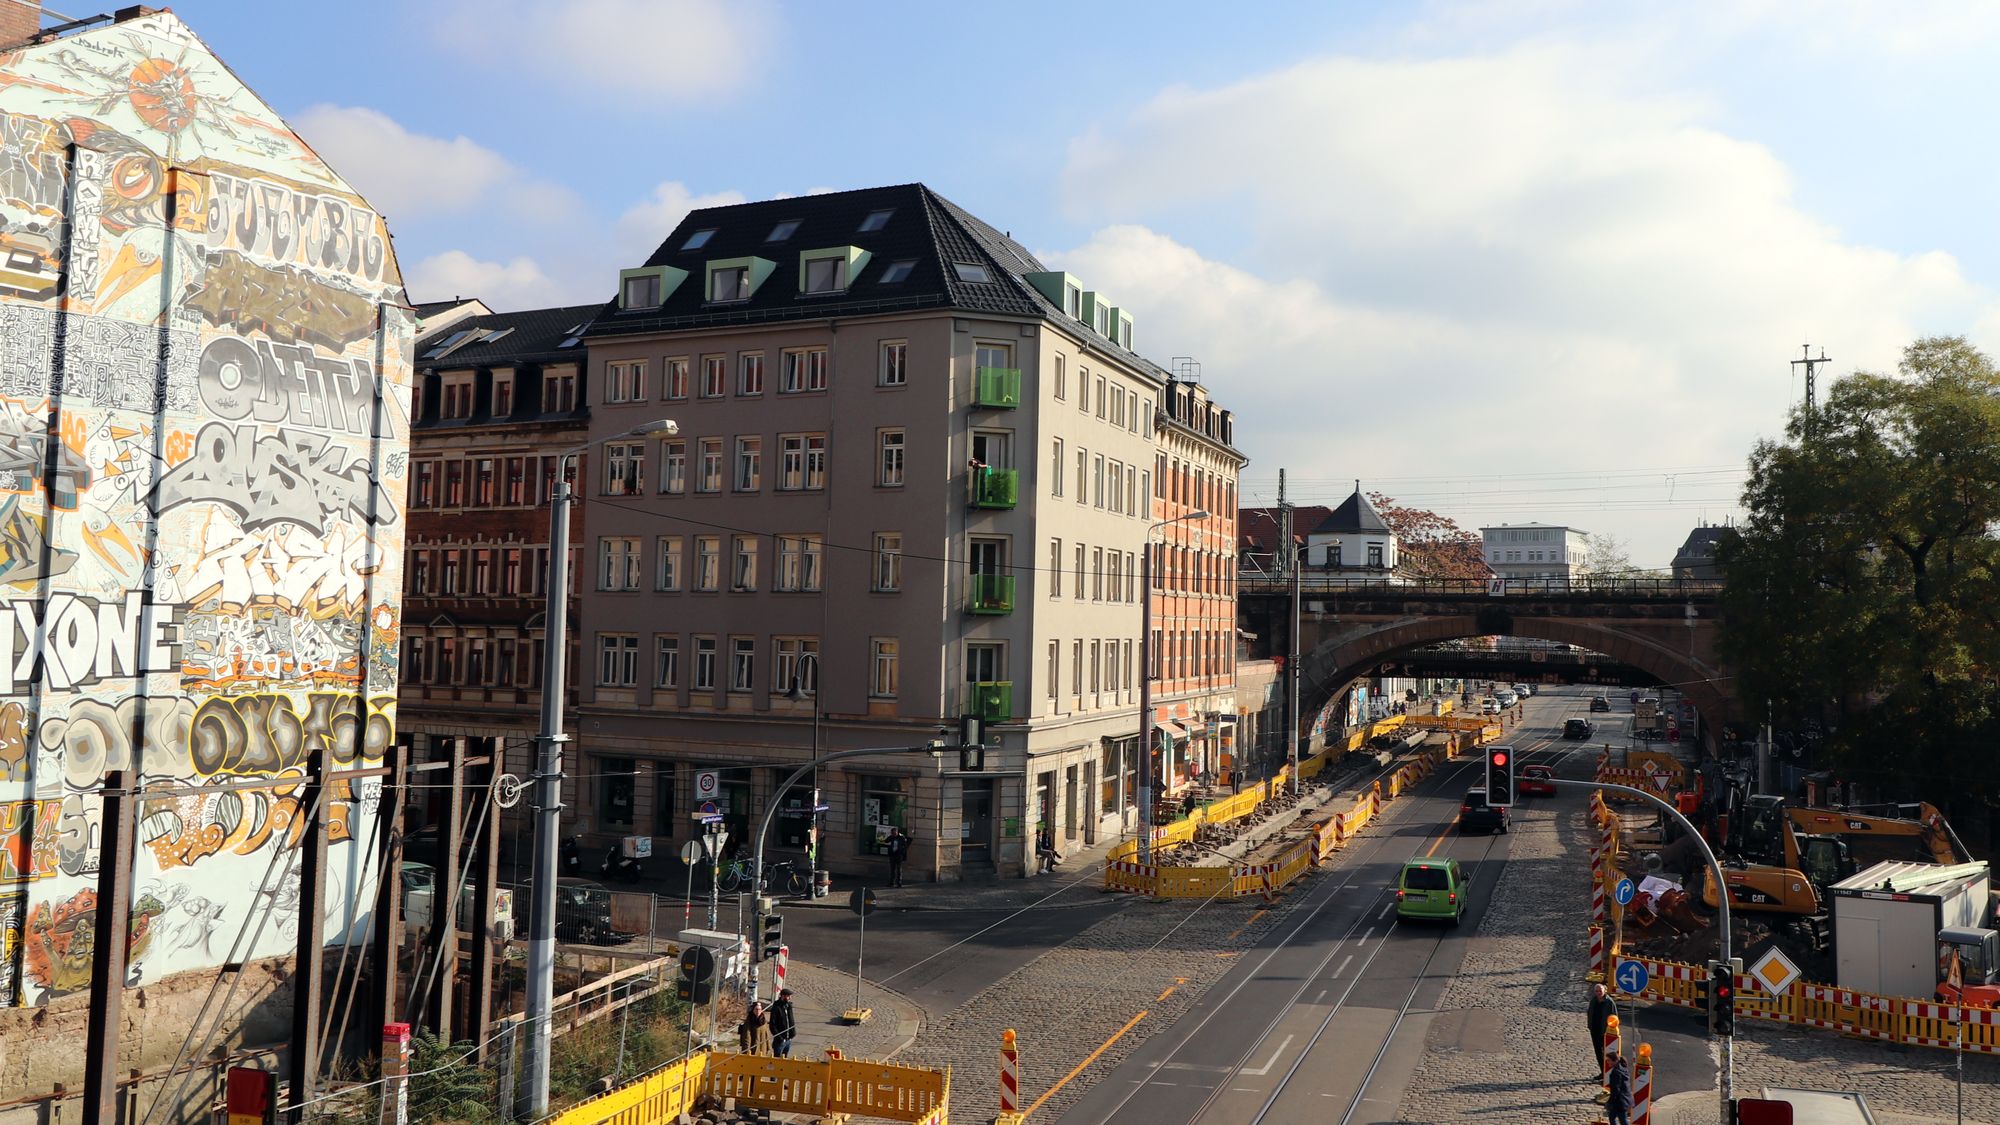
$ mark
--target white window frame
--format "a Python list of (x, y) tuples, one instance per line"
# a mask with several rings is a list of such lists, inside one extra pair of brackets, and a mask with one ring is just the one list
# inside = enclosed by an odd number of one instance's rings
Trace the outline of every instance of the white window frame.
[(653, 686), (655, 690), (673, 690), (679, 687), (679, 636), (669, 634), (656, 634), (656, 666)]
[(897, 638), (883, 637), (870, 637), (870, 697), (877, 699), (893, 699), (897, 697), (899, 686), (899, 642)]
[(731, 670), (729, 692), (733, 694), (753, 693), (756, 689), (754, 666), (756, 650), (756, 640), (753, 636), (731, 636), (730, 661)]
[(721, 572), (721, 536), (695, 536), (695, 552), (693, 578), (695, 591), (714, 592), (719, 589)]
[(781, 383), (779, 393), (784, 394), (823, 391), (828, 387), (830, 358), (829, 349), (823, 346), (788, 349), (783, 352)]
[(598, 687), (627, 688), (636, 686), (638, 673), (638, 636), (633, 634), (598, 633), (599, 646)]
[(687, 444), (684, 440), (662, 443), (661, 494), (685, 495), (687, 488)]
[(737, 394), (741, 397), (758, 397), (764, 393), (765, 379), (764, 354), (760, 351), (741, 353), (738, 358)]
[(740, 492), (756, 492), (761, 490), (761, 436), (738, 436), (736, 440), (734, 490)]
[(874, 535), (874, 563), (871, 589), (875, 592), (898, 592), (902, 589), (901, 580), (903, 545), (903, 535), (899, 532), (882, 532)]
[(694, 638), (695, 662), (693, 676), (693, 690), (712, 693), (717, 684), (718, 638), (713, 635), (699, 635)]
[(656, 592), (677, 592), (681, 590), (684, 579), (682, 554), (683, 536), (662, 536), (656, 538)]
[(878, 486), (892, 488), (902, 488), (906, 482), (906, 431), (900, 428), (877, 430), (878, 457), (877, 462)]
[(641, 540), (636, 537), (622, 537), (606, 536), (599, 539), (600, 550), (599, 591), (632, 591), (640, 588)]
[(731, 589), (735, 591), (752, 592), (757, 589), (758, 537), (753, 535), (738, 535), (731, 538)]
[(882, 342), (879, 350), (878, 387), (899, 387), (907, 385), (907, 356), (908, 342), (904, 340), (888, 340)]
[(617, 403), (643, 401), (645, 397), (645, 386), (646, 362), (642, 359), (610, 362), (606, 364), (606, 386), (605, 403)]
[(699, 457), (697, 486), (695, 491), (703, 493), (720, 493), (723, 489), (725, 476), (723, 444), (721, 438), (701, 438), (698, 442)]

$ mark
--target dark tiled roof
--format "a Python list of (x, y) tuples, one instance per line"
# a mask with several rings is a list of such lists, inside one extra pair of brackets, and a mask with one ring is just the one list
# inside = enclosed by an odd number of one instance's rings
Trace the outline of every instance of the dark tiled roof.
[[(549, 361), (574, 358), (580, 362), (585, 349), (581, 342), (569, 348), (559, 347), (599, 314), (601, 306), (589, 305), (529, 310), (463, 318), (449, 322), (420, 340), (417, 347), (418, 369), (435, 369), (498, 366), (527, 361)], [(490, 339), (465, 339), (442, 354), (426, 358), (431, 351), (461, 332), (482, 331), (502, 334)]]
[(1327, 534), (1344, 533), (1388, 533), (1390, 529), (1370, 502), (1358, 488), (1355, 492), (1318, 524), (1309, 528), (1310, 532)]
[[(1272, 552), (1279, 540), (1280, 507), (1253, 507), (1238, 509), (1239, 549), (1263, 553)], [(1325, 522), (1332, 513), (1331, 509), (1319, 505), (1295, 506), (1293, 513), (1294, 545), (1303, 541), (1305, 535)]]
[[(914, 183), (700, 209), (689, 213), (643, 265), (676, 267), (688, 273), (657, 310), (626, 312), (608, 303), (590, 335), (605, 336), (705, 328), (715, 326), (935, 308), (1058, 320), (1093, 344), (1165, 379), (1165, 370), (1116, 345), (1065, 314), (1030, 285), (1024, 275), (1048, 269), (1021, 244), (920, 183)], [(802, 251), (853, 245), (871, 254), (842, 295), (808, 296), (799, 292), (798, 255)], [(710, 303), (705, 300), (705, 262), (755, 256), (777, 263), (774, 271), (747, 302)], [(961, 280), (955, 268), (960, 262), (985, 268), (989, 282)], [(904, 280), (884, 284), (881, 279), (892, 262), (913, 262)], [(893, 211), (881, 229), (865, 232), (858, 229), (871, 212)], [(799, 228), (783, 241), (767, 241), (777, 224), (797, 220)], [(698, 249), (682, 250), (692, 234), (712, 228), (715, 233)]]
[(466, 303), (473, 299), (461, 298), (456, 298), (449, 300), (418, 303), (412, 307), (420, 320), (425, 319)]
[(1714, 564), (1717, 545), (1726, 539), (1733, 538), (1737, 533), (1734, 528), (1726, 526), (1704, 526), (1693, 529), (1677, 551), (1673, 561), (1674, 567)]

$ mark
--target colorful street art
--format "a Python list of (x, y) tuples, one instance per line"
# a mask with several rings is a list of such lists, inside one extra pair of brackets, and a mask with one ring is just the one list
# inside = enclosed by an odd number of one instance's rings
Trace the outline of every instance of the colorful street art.
[(340, 896), (373, 880), (365, 861), (383, 794), (380, 777), (339, 778), (324, 796), (333, 854), (326, 902), (301, 903), (296, 848), (313, 815), (299, 779), (322, 749), (340, 772), (377, 766), (393, 740), (413, 323), (384, 221), (171, 13), (135, 9), (136, 16), (0, 54), (0, 1005), (38, 1005), (105, 984), (91, 980), (105, 779), (117, 770), (139, 779), (127, 986), (224, 962), (288, 954), (307, 908), (327, 915), (330, 943), (365, 933), (367, 913)]

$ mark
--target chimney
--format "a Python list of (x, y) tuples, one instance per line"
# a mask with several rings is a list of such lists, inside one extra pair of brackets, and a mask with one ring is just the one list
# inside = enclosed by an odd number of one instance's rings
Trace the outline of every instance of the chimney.
[(36, 36), (40, 29), (42, 13), (40, 0), (0, 0), (0, 49), (8, 49), (24, 44)]

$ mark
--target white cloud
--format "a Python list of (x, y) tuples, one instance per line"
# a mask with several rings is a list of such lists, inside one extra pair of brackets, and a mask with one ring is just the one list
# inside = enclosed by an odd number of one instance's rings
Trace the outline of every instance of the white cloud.
[[(1776, 433), (1798, 389), (1787, 362), (1802, 339), (1828, 344), (1840, 370), (1892, 367), (1902, 345), (1921, 333), (1991, 330), (2000, 307), (1943, 253), (1901, 255), (1855, 244), (1796, 205), (1791, 174), (1770, 152), (1709, 125), (1703, 102), (1631, 92), (1623, 81), (1638, 59), (1541, 45), (1482, 57), (1393, 62), (1326, 58), (1214, 90), (1175, 88), (1073, 142), (1062, 186), (1072, 212), (1120, 221), (1055, 261), (1137, 310), (1139, 346), (1151, 356), (1196, 355), (1219, 398), (1239, 411), (1239, 443), (1257, 459), (1249, 478), (1272, 478), (1280, 465), (1344, 495), (1349, 478), (1484, 477), (1578, 470), (1741, 464), (1757, 435)], [(1470, 524), (1545, 517), (1627, 537), (1640, 563), (1661, 566), (1699, 512), (1685, 507), (1648, 512), (1612, 502), (1650, 495), (1542, 490), (1516, 499), (1427, 503)], [(1242, 241), (1199, 251), (1129, 220), (1180, 229), (1216, 229), (1215, 216)]]
[(741, 193), (733, 190), (697, 195), (679, 181), (665, 181), (656, 185), (648, 198), (626, 210), (617, 221), (614, 233), (620, 244), (636, 263), (647, 257), (690, 211), (701, 208), (739, 204), (746, 201)]
[(406, 271), (406, 287), (412, 301), (420, 303), (458, 297), (479, 297), (495, 310), (516, 310), (562, 304), (565, 294), (536, 261), (526, 257), (517, 257), (505, 262), (483, 261), (461, 250), (450, 250), (424, 259)]
[(480, 205), (495, 187), (521, 178), (521, 173), (499, 154), (463, 136), (447, 139), (412, 132), (390, 117), (372, 108), (319, 104), (298, 115), (294, 123), (297, 133), (391, 222), (410, 215), (464, 211)]
[(582, 83), (658, 100), (662, 97), (712, 103), (737, 101), (752, 78), (745, 60), (771, 57), (776, 21), (770, 4), (759, 0), (465, 0), (447, 7), (435, 30), (443, 44), (489, 64), (498, 58), (559, 75), (564, 84)]

